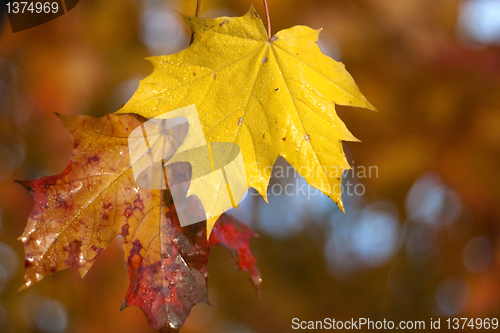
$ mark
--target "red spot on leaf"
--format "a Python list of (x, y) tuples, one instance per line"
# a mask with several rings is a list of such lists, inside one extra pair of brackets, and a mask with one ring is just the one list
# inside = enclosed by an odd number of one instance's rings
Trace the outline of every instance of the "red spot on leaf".
[(93, 245), (91, 246), (92, 250), (94, 250), (97, 254), (98, 256), (104, 249), (95, 245)]
[(97, 163), (100, 161), (99, 157), (96, 155), (98, 154), (94, 155), (93, 157), (87, 159), (87, 161), (90, 165), (92, 162)]
[(133, 244), (133, 246), (130, 252), (128, 261), (129, 275), (131, 274), (135, 274), (140, 266), (142, 262), (142, 255), (141, 257), (140, 252), (142, 249), (142, 245), (140, 241), (136, 239), (132, 244)]
[(65, 264), (69, 267), (74, 267), (78, 268), (83, 267), (83, 265), (80, 260), (81, 249), (81, 245), (82, 245), (81, 241), (75, 240), (68, 244), (68, 246), (64, 249), (68, 252), (68, 256), (66, 260), (65, 259)]
[(128, 218), (132, 216), (133, 214), (133, 209), (129, 207), (127, 209), (126, 207), (125, 214), (126, 218)]
[(134, 204), (135, 208), (141, 210), (141, 212), (144, 208), (144, 205), (142, 200), (138, 197), (138, 198), (134, 200)]
[(125, 239), (129, 234), (129, 228), (130, 228), (129, 224), (125, 224), (122, 226), (121, 233), (122, 237)]
[(65, 201), (60, 193), (57, 193), (55, 201), (56, 207), (56, 208), (60, 208), (67, 209), (67, 205), (66, 201)]
[(137, 256), (135, 255), (140, 255), (140, 251), (141, 251), (143, 247), (141, 243), (137, 238), (132, 244), (133, 244), (133, 246), (130, 252), (130, 257)]

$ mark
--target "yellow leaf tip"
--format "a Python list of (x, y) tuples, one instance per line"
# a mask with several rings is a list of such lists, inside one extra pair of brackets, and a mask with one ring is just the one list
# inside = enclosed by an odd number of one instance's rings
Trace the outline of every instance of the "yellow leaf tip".
[(338, 199), (338, 201), (335, 201), (337, 205), (343, 213), (344, 215), (346, 214), (344, 204), (343, 206), (343, 202), (340, 196)]
[(260, 17), (255, 8), (252, 3), (251, 5), (250, 3), (250, 7), (247, 13), (245, 14), (248, 15), (257, 15), (255, 16)]
[(379, 112), (372, 104), (367, 101), (368, 107), (366, 108), (375, 112)]
[(206, 220), (206, 227), (207, 241), (209, 240), (211, 233), (217, 221), (221, 215), (217, 215), (209, 218)]
[(354, 136), (352, 136), (343, 141), (356, 142), (360, 142), (362, 141)]

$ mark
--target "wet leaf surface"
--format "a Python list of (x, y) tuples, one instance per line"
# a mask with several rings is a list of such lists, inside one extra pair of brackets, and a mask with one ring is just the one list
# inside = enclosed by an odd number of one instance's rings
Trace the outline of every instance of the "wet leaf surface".
[(154, 66), (154, 72), (141, 82), (135, 94), (118, 113), (136, 113), (149, 118), (157, 117), (163, 114), (192, 104), (196, 106), (207, 142), (226, 142), (237, 144), (241, 149), (244, 161), (248, 187), (254, 187), (265, 198), (273, 164), (279, 156), (284, 157), (310, 185), (327, 195), (343, 209), (340, 190), (342, 171), (349, 168), (341, 142), (357, 140), (348, 130), (335, 111), (335, 104), (363, 107), (375, 110), (361, 93), (342, 63), (338, 62), (323, 54), (317, 44), (319, 31), (305, 26), (296, 26), (279, 32), (269, 40), (261, 19), (253, 7), (243, 17), (223, 17), (212, 19), (183, 16), (194, 35), (194, 43), (190, 47), (176, 54), (148, 58)]

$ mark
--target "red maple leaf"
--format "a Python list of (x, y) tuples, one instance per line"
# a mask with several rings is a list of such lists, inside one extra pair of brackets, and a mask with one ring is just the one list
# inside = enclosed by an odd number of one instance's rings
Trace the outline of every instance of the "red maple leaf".
[(249, 238), (257, 236), (250, 228), (229, 216), (222, 215), (207, 242), (205, 222), (184, 227), (180, 226), (172, 199), (169, 191), (144, 189), (136, 185), (131, 168), (128, 147), (128, 137), (132, 130), (147, 120), (139, 116), (126, 114), (116, 115), (111, 114), (100, 118), (85, 116), (60, 116), (74, 142), (73, 156), (67, 167), (60, 175), (44, 177), (31, 181), (20, 181), (33, 195), (35, 203), (26, 228), (21, 238), (25, 246), (25, 260), (26, 268), (24, 289), (48, 275), (68, 267), (76, 267), (83, 277), (97, 257), (117, 235), (122, 235), (128, 268), (130, 284), (122, 306), (133, 305), (140, 307), (147, 316), (149, 324), (164, 332), (177, 332), (185, 321), (192, 307), (200, 302), (208, 303), (207, 283), (208, 279), (207, 265), (211, 248), (219, 244), (228, 248), (239, 269), (250, 271), (250, 280), (258, 290), (261, 282), (260, 275), (249, 247)]

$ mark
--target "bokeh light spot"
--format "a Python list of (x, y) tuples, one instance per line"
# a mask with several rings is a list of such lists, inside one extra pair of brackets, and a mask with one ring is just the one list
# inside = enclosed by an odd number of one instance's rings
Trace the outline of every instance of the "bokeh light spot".
[(41, 300), (39, 304), (35, 313), (34, 320), (36, 324), (42, 331), (50, 333), (55, 333), (64, 332), (68, 324), (68, 320), (67, 313), (65, 308), (59, 301), (52, 299), (48, 298)]
[(438, 226), (446, 226), (454, 222), (461, 212), (462, 208), (460, 199), (456, 193), (443, 184), (439, 176), (435, 173), (429, 172), (419, 177), (411, 187), (406, 197), (405, 204), (406, 213), (411, 220), (415, 222)]
[(18, 256), (14, 249), (6, 243), (0, 242), (0, 263), (5, 269), (7, 278), (10, 279), (15, 276), (18, 270), (19, 262)]
[(437, 289), (436, 294), (436, 301), (440, 311), (447, 316), (453, 316), (459, 314), (463, 309), (467, 301), (469, 293), (469, 288), (465, 280), (460, 278), (454, 277), (453, 278), (449, 278), (440, 283)]
[(141, 29), (140, 33), (141, 39), (149, 50), (151, 54), (157, 55), (164, 54), (170, 54), (175, 53), (187, 46), (188, 37), (183, 27), (182, 17), (167, 5), (160, 2), (152, 1), (146, 1), (143, 10), (141, 21)]
[(400, 233), (397, 215), (395, 207), (390, 202), (384, 201), (378, 201), (367, 206), (358, 213), (351, 214), (351, 217), (341, 220), (334, 220), (334, 227), (330, 238), (325, 247), (325, 255), (329, 263), (329, 268), (334, 275), (340, 275), (351, 273), (367, 267), (377, 267), (386, 263), (396, 251), (399, 245)]
[(460, 8), (458, 23), (459, 30), (469, 38), (476, 42), (487, 44), (493, 44), (500, 45), (500, 1), (496, 0), (470, 0), (463, 3)]
[(492, 260), (493, 256), (493, 247), (491, 243), (487, 237), (483, 236), (479, 236), (470, 240), (466, 245), (463, 251), (463, 262), (465, 266), (469, 271), (473, 273), (477, 273), (483, 271), (488, 267)]

